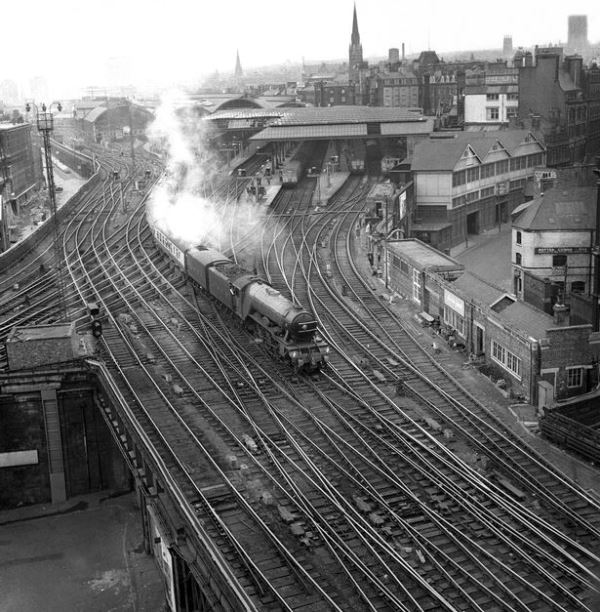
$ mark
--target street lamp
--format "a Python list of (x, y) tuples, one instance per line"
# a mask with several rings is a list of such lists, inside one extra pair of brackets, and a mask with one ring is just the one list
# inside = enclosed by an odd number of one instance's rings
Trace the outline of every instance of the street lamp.
[(51, 153), (50, 134), (54, 130), (53, 116), (51, 110), (52, 105), (55, 104), (59, 112), (62, 110), (61, 102), (51, 103), (48, 109), (44, 103), (41, 104), (41, 112), (35, 103), (26, 103), (26, 111), (30, 113), (32, 106), (35, 110), (37, 127), (39, 132), (41, 132), (44, 146), (44, 150), (46, 170), (46, 177), (54, 226), (54, 238), (53, 242), (56, 264), (56, 278), (58, 287), (60, 308), (62, 314), (66, 314), (66, 307), (64, 285), (62, 274), (62, 262), (63, 258), (58, 239), (59, 235), (59, 223), (57, 214), (56, 197)]

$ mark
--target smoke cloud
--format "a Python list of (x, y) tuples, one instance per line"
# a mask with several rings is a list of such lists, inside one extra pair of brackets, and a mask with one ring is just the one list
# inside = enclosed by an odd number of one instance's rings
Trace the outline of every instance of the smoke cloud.
[(207, 123), (199, 118), (184, 95), (178, 92), (170, 92), (162, 100), (148, 134), (151, 146), (164, 152), (166, 159), (166, 175), (153, 191), (147, 207), (149, 221), (156, 224), (168, 233), (191, 246), (201, 244), (219, 248), (223, 234), (224, 202), (213, 201), (207, 194), (211, 192), (217, 176), (218, 168), (217, 159), (208, 146)]
[[(227, 177), (228, 169), (223, 166), (209, 141), (210, 122), (201, 119), (185, 96), (174, 91), (164, 97), (148, 133), (151, 146), (163, 152), (166, 160), (165, 178), (155, 187), (147, 206), (148, 221), (157, 225), (169, 235), (184, 243), (186, 247), (204, 245), (223, 251), (233, 248), (232, 239), (238, 241), (244, 232), (243, 241), (245, 249), (251, 252), (260, 238), (260, 228), (264, 221), (266, 207), (245, 193), (237, 202), (231, 198), (237, 180)], [(214, 191), (215, 186), (229, 181), (229, 188)]]

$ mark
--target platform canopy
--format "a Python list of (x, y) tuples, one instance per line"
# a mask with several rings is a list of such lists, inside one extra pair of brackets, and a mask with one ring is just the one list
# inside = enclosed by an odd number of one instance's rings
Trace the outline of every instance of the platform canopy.
[(427, 135), (433, 131), (433, 118), (424, 116), (420, 109), (356, 106), (336, 106), (334, 107), (280, 108), (267, 110), (243, 109), (216, 112), (206, 118), (222, 130), (256, 129), (257, 133), (252, 136), (251, 140), (261, 142), (303, 140), (396, 137), (416, 135)]

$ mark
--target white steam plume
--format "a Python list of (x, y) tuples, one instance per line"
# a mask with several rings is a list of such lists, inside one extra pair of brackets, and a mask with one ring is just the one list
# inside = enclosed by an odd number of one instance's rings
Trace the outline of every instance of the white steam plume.
[(202, 244), (219, 247), (223, 234), (222, 218), (219, 204), (203, 196), (217, 175), (217, 164), (207, 145), (205, 122), (198, 118), (189, 104), (183, 103), (185, 96), (177, 92), (170, 92), (163, 99), (156, 113), (156, 118), (149, 128), (149, 141), (166, 153), (166, 176), (154, 190), (147, 206), (147, 213), (150, 221), (156, 223), (169, 234), (191, 245)]

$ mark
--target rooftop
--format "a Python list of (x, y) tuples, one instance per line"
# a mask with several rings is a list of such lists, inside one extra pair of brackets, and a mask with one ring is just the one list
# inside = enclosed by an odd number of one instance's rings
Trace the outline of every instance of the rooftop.
[(483, 306), (491, 308), (501, 302), (502, 307), (494, 309), (495, 314), (492, 316), (501, 323), (505, 322), (511, 326), (536, 339), (540, 339), (546, 337), (546, 330), (559, 327), (554, 322), (553, 317), (526, 303), (512, 298), (502, 289), (474, 274), (466, 271), (451, 284)]
[(507, 129), (505, 130), (454, 132), (432, 137), (416, 144), (414, 149), (412, 169), (418, 171), (449, 171), (454, 170), (466, 149), (470, 146), (481, 164), (490, 152), (500, 147), (505, 150), (508, 157), (521, 153), (519, 149), (530, 154), (532, 150), (543, 151), (543, 147), (529, 130), (521, 130)]
[(513, 222), (513, 227), (524, 230), (534, 231), (547, 230), (591, 230), (595, 227), (596, 203), (596, 187), (571, 187), (566, 190), (559, 186), (551, 189), (531, 202), (516, 218)]
[(395, 241), (387, 241), (387, 247), (392, 253), (406, 258), (416, 263), (420, 269), (425, 270), (441, 272), (450, 271), (460, 271), (464, 270), (464, 266), (452, 257), (445, 255), (436, 249), (417, 239), (404, 239)]
[(7, 338), (7, 342), (26, 342), (61, 338), (59, 339), (70, 338), (74, 330), (74, 323), (68, 323), (66, 324), (54, 324), (20, 327), (14, 327)]

